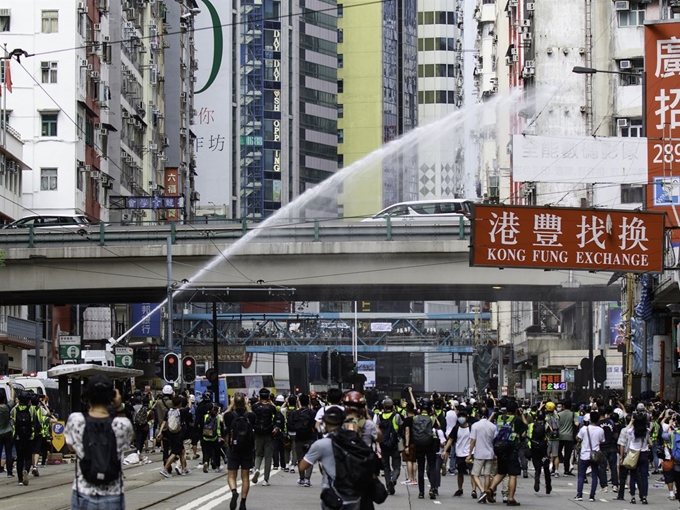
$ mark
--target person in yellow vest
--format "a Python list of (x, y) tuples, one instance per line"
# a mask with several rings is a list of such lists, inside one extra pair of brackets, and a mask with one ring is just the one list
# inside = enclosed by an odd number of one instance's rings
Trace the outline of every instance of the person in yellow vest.
[(383, 435), (383, 442), (381, 443), (381, 450), (387, 489), (390, 495), (395, 495), (395, 486), (400, 474), (401, 466), (401, 453), (399, 449), (401, 428), (403, 423), (401, 415), (395, 411), (392, 399), (388, 398), (383, 401), (383, 411), (379, 416), (378, 426)]
[(31, 395), (28, 391), (23, 391), (18, 394), (19, 404), (12, 409), (11, 414), (11, 418), (13, 425), (13, 434), (15, 443), (17, 464), (16, 465), (19, 484), (27, 486), (29, 482), (28, 477), (28, 471), (31, 465), (31, 458), (33, 450), (33, 443), (38, 429), (35, 409), (31, 404)]
[(39, 453), (41, 457), (41, 466), (45, 468), (48, 452), (51, 448), (52, 439), (51, 430), (51, 425), (57, 422), (57, 420), (52, 414), (47, 404), (47, 396), (41, 394), (36, 410), (37, 418), (40, 430), (40, 451), (34, 454), (32, 471), (34, 476), (38, 476), (38, 467)]
[(209, 462), (216, 472), (221, 472), (223, 468), (220, 464), (219, 440), (221, 435), (221, 418), (218, 407), (213, 405), (208, 412), (203, 418), (203, 423), (201, 444), (203, 456), (203, 472), (208, 474), (208, 468)]

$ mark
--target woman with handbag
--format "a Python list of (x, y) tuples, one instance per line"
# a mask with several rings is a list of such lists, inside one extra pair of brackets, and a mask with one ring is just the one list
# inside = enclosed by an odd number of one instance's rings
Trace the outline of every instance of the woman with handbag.
[(642, 504), (647, 504), (648, 486), (650, 434), (651, 427), (649, 425), (646, 413), (638, 408), (638, 412), (634, 413), (633, 417), (626, 431), (630, 438), (629, 452), (623, 462), (624, 466), (628, 468), (630, 473), (630, 483), (631, 505), (636, 503), (635, 497), (636, 485), (639, 489), (639, 495)]
[(605, 439), (603, 429), (597, 425), (600, 416), (598, 411), (591, 411), (589, 415), (585, 415), (583, 420), (584, 426), (578, 431), (577, 440), (580, 445), (580, 453), (578, 467), (577, 496), (573, 500), (578, 501), (583, 501), (583, 487), (588, 467), (591, 468), (590, 502), (595, 502), (595, 495), (598, 485), (598, 478), (599, 464), (602, 459), (602, 454), (600, 450), (600, 445)]

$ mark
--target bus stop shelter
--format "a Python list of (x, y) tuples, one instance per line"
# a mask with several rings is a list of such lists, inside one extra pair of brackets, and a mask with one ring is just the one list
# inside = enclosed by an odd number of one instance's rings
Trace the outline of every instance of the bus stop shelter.
[(141, 376), (145, 373), (141, 370), (104, 366), (93, 364), (67, 364), (55, 367), (47, 371), (47, 377), (58, 380), (59, 388), (59, 415), (61, 420), (66, 421), (71, 411), (81, 411), (81, 401), (83, 384), (89, 377), (99, 374), (108, 376), (113, 382), (128, 380), (132, 378)]

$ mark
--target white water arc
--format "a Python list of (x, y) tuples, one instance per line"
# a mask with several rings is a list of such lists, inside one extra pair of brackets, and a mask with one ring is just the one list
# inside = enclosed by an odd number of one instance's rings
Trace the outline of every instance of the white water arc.
[[(289, 222), (301, 216), (301, 212), (316, 199), (324, 196), (333, 191), (339, 192), (343, 183), (350, 177), (356, 177), (387, 160), (391, 162), (410, 159), (402, 156), (411, 156), (429, 148), (433, 150), (444, 140), (461, 135), (459, 131), (486, 109), (509, 108), (519, 100), (521, 94), (517, 93), (506, 97), (498, 97), (486, 102), (466, 107), (432, 123), (417, 128), (390, 142), (343, 169), (313, 188), (309, 189), (268, 218), (237, 241), (215, 256), (188, 281), (184, 283), (173, 293), (173, 297), (188, 289), (199, 280), (212, 271), (221, 263), (238, 253), (241, 248), (267, 230), (275, 228), (277, 223), (285, 221)], [(115, 340), (117, 344), (136, 327), (167, 303), (167, 298)]]

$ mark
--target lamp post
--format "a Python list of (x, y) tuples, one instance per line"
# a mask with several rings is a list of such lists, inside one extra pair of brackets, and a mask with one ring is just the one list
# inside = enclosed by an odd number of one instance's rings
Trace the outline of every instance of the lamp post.
[[(633, 315), (633, 309), (634, 291), (633, 287), (635, 280), (634, 275), (630, 273), (626, 275), (626, 306), (627, 310), (626, 333), (626, 338), (625, 375), (626, 379), (625, 388), (625, 398), (629, 398), (632, 394), (632, 368), (633, 370), (632, 333), (631, 322)], [(642, 137), (646, 137), (647, 104), (646, 91), (646, 71), (637, 72), (631, 71), (613, 71), (603, 70), (587, 67), (576, 66), (572, 69), (572, 73), (579, 74), (592, 75), (600, 73), (639, 77), (642, 89)], [(647, 338), (646, 333), (643, 336), (642, 356), (643, 360), (642, 377), (642, 390), (646, 390), (647, 378)], [(647, 186), (643, 184), (643, 209), (646, 209)], [(590, 351), (592, 353), (592, 343)]]

